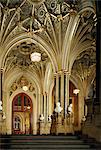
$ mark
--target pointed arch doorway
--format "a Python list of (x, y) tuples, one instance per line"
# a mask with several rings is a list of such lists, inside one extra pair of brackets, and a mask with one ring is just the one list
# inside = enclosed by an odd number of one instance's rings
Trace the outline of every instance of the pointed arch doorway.
[(12, 104), (12, 133), (15, 134), (32, 134), (32, 114), (33, 116), (32, 112), (33, 108), (32, 101), (28, 95), (24, 93), (20, 93), (14, 97)]

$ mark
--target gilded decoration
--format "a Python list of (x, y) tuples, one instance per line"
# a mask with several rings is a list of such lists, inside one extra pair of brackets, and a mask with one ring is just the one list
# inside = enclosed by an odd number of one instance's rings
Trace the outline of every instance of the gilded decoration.
[[(29, 91), (32, 92), (35, 92), (35, 88), (33, 84), (26, 79), (27, 78), (23, 76), (21, 77), (20, 78), (20, 79), (15, 81), (12, 85), (10, 89), (10, 95), (15, 91), (18, 89), (20, 89), (24, 87), (22, 86), (27, 86)], [(37, 95), (34, 93), (33, 93), (33, 95)]]

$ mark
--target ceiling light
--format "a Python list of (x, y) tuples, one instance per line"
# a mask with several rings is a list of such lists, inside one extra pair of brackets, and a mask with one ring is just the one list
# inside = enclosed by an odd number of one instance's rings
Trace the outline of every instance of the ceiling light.
[(31, 61), (35, 62), (39, 62), (41, 59), (41, 54), (37, 52), (35, 52), (31, 54)]

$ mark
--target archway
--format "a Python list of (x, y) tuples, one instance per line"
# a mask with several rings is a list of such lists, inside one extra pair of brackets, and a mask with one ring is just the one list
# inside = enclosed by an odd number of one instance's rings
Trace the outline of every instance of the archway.
[(20, 93), (14, 97), (12, 104), (12, 133), (15, 134), (32, 134), (32, 114), (33, 106), (32, 101), (28, 95), (24, 93)]

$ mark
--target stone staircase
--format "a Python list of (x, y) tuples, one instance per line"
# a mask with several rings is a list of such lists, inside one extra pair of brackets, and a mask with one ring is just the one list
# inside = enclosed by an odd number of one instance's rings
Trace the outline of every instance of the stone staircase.
[(53, 135), (55, 136), (47, 135), (16, 135), (2, 135), (0, 138), (0, 150), (18, 150), (24, 150), (28, 149), (33, 150), (64, 150), (101, 150), (101, 147), (97, 145), (95, 146), (93, 141), (90, 142), (90, 143), (84, 140), (80, 137), (75, 135), (58, 135), (60, 136)]

